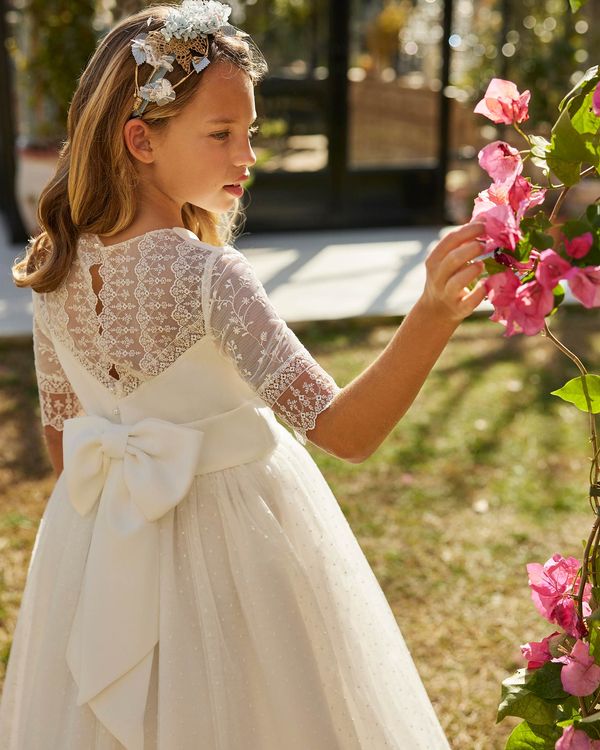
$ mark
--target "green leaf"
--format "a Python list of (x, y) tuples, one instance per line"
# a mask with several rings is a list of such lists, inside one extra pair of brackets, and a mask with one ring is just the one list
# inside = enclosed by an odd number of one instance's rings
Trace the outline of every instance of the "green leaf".
[(595, 203), (588, 206), (586, 210), (586, 216), (591, 225), (596, 228), (600, 228), (600, 204)]
[(564, 222), (560, 228), (562, 233), (564, 233), (569, 240), (591, 231), (592, 229), (589, 222), (582, 219), (572, 219)]
[(581, 167), (581, 162), (575, 163), (564, 160), (554, 156), (549, 156), (547, 162), (549, 168), (564, 185), (570, 187), (578, 183), (580, 179)]
[(547, 152), (551, 144), (548, 140), (541, 136), (532, 135), (529, 137), (532, 145), (531, 152), (531, 160), (535, 165), (543, 170), (547, 174), (548, 168), (546, 157)]
[(554, 239), (549, 235), (543, 233), (536, 230), (530, 235), (532, 244), (537, 250), (541, 251), (552, 248), (554, 244)]
[(573, 13), (577, 12), (587, 1), (588, 0), (569, 0), (570, 6)]
[(498, 709), (496, 723), (500, 722), (507, 716), (514, 716), (522, 718), (534, 725), (554, 724), (557, 717), (557, 704), (567, 700), (571, 697), (563, 688), (560, 679), (560, 674), (563, 664), (549, 662), (537, 669), (521, 668), (512, 675), (503, 680), (502, 685), (501, 699)]
[(486, 272), (491, 275), (509, 270), (506, 266), (502, 264), (497, 261), (492, 257), (484, 258), (484, 264)]
[(571, 186), (579, 182), (582, 163), (588, 162), (594, 165), (598, 165), (598, 155), (595, 148), (588, 142), (587, 137), (579, 133), (572, 124), (568, 110), (565, 107), (552, 129), (552, 138), (550, 147), (547, 153), (547, 161), (550, 168), (559, 179), (567, 186)]
[(539, 697), (551, 703), (560, 703), (570, 697), (570, 694), (565, 691), (562, 685), (560, 676), (562, 668), (562, 663), (548, 662), (541, 667), (531, 671), (532, 673), (527, 683), (527, 689)]
[(554, 314), (557, 310), (564, 300), (565, 296), (565, 291), (561, 284), (557, 284), (557, 285), (553, 290), (554, 303), (550, 315)]
[(575, 405), (578, 409), (595, 414), (600, 412), (600, 376), (591, 374), (586, 374), (585, 380), (591, 405), (591, 410), (588, 406), (583, 387), (584, 376), (578, 376), (570, 380), (561, 388), (551, 392), (551, 395), (555, 395), (562, 399)]
[(524, 721), (513, 730), (508, 738), (505, 750), (555, 750), (556, 741), (562, 736), (562, 729), (553, 726), (543, 725), (535, 725)]
[(545, 153), (548, 149), (550, 145), (550, 142), (542, 136), (534, 135), (530, 135), (530, 141), (532, 145), (531, 153), (544, 158)]
[(593, 657), (596, 664), (600, 664), (600, 610), (596, 609), (589, 618), (586, 618), (586, 622), (589, 629), (589, 641), (590, 655)]
[(519, 261), (524, 261), (529, 258), (531, 250), (534, 248), (540, 251), (553, 247), (554, 243), (554, 239), (544, 231), (551, 226), (548, 217), (541, 211), (533, 216), (528, 216), (521, 221), (521, 229), (523, 233), (523, 238), (518, 244), (514, 254)]
[(562, 111), (566, 104), (576, 96), (581, 93), (587, 93), (590, 88), (594, 88), (599, 76), (599, 66), (595, 65), (588, 69), (563, 99), (559, 105), (559, 110)]
[(499, 704), (496, 723), (500, 722), (507, 716), (520, 717), (534, 724), (554, 724), (557, 713), (557, 706), (547, 702), (520, 686), (508, 687), (505, 679), (502, 690), (503, 698)]
[(594, 94), (594, 90), (590, 90), (589, 93), (581, 98), (580, 105), (575, 112), (571, 106), (570, 113), (571, 122), (576, 131), (582, 134), (586, 134), (595, 135), (600, 130), (600, 118), (593, 113), (592, 106), (592, 102)]

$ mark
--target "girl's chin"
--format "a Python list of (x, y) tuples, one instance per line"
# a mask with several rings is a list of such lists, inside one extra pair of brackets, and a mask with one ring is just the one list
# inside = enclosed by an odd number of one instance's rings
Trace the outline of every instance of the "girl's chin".
[(218, 213), (229, 210), (239, 199), (222, 189), (220, 196), (211, 200), (201, 199), (196, 202), (189, 201), (189, 204), (213, 213)]

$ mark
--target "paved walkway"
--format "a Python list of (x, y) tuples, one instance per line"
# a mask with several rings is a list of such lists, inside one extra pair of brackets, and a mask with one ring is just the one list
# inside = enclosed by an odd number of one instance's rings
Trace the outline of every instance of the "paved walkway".
[[(422, 292), (425, 278), (424, 261), (430, 248), (444, 230), (418, 227), (400, 228), (340, 230), (247, 235), (240, 238), (235, 244), (251, 261), (269, 296), (280, 315), (291, 325), (309, 322), (361, 317), (399, 316), (407, 313)], [(24, 256), (24, 247), (7, 244), (5, 232), (0, 219), (0, 336), (31, 335), (31, 290), (17, 288), (12, 281), (10, 267), (15, 258)], [(492, 309), (485, 301), (480, 309)]]

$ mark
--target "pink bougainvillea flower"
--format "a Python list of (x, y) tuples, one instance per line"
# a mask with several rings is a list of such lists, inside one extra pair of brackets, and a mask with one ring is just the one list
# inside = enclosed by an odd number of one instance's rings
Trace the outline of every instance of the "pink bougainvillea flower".
[(564, 665), (561, 671), (561, 682), (565, 691), (576, 696), (589, 696), (600, 686), (600, 667), (595, 663), (594, 659), (590, 654), (590, 648), (589, 643), (578, 639), (572, 649), (570, 654), (552, 659), (553, 662), (562, 662)]
[(555, 631), (549, 636), (543, 638), (541, 642), (529, 642), (521, 645), (520, 648), (523, 656), (528, 660), (527, 669), (537, 669), (552, 659), (552, 654), (550, 650), (550, 645), (557, 640), (561, 639), (564, 635), (559, 631)]
[(570, 240), (565, 237), (563, 239), (566, 252), (570, 257), (577, 259), (584, 257), (588, 253), (592, 246), (593, 242), (593, 237), (591, 232), (587, 232)]
[(600, 117), (600, 83), (598, 83), (594, 91), (592, 99), (592, 109), (595, 115)]
[(555, 745), (555, 750), (600, 750), (600, 740), (593, 740), (582, 730), (575, 729), (573, 725), (569, 725), (568, 727), (564, 728), (563, 733)]
[(495, 308), (490, 320), (506, 325), (505, 337), (520, 333), (527, 335), (535, 335), (543, 328), (545, 316), (550, 312), (554, 304), (554, 298), (552, 292), (544, 287), (535, 280), (522, 284), (516, 274), (510, 271), (494, 274), (486, 278), (484, 282), (488, 299)]
[(486, 290), (487, 298), (494, 307), (494, 311), (490, 318), (493, 322), (498, 322), (506, 326), (505, 336), (509, 336), (515, 333), (512, 313), (516, 291), (520, 285), (520, 280), (511, 270), (493, 274), (484, 279), (484, 285)]
[(543, 329), (545, 316), (551, 311), (554, 305), (554, 297), (551, 290), (544, 287), (535, 279), (520, 286), (516, 292), (513, 313), (513, 319), (522, 333), (526, 335), (534, 335)]
[(496, 141), (489, 144), (479, 151), (478, 158), (480, 166), (487, 172), (494, 182), (511, 186), (513, 185), (518, 175), (520, 175), (523, 169), (523, 162), (518, 150), (512, 147), (508, 143), (501, 141)]
[(546, 190), (544, 189), (533, 190), (530, 182), (518, 174), (514, 183), (509, 192), (509, 203), (515, 213), (518, 223), (522, 219), (528, 209), (542, 204), (545, 200)]
[(529, 119), (528, 106), (531, 95), (529, 89), (520, 94), (515, 84), (511, 81), (495, 78), (489, 84), (483, 99), (476, 105), (474, 112), (484, 115), (497, 124), (503, 123), (507, 124), (520, 123)]
[[(564, 558), (558, 554), (554, 554), (543, 566), (538, 563), (531, 563), (527, 565), (532, 599), (537, 610), (545, 619), (560, 626), (571, 636), (580, 637), (585, 634), (585, 627), (578, 617), (573, 598), (573, 587), (575, 583), (580, 565), (579, 561), (573, 557)], [(589, 602), (591, 594), (591, 586), (588, 582), (584, 589), (583, 616), (588, 617), (591, 613)]]
[(499, 205), (509, 205), (515, 213), (518, 223), (522, 219), (528, 209), (534, 207), (543, 203), (546, 195), (546, 189), (533, 190), (531, 183), (520, 175), (517, 175), (515, 181), (511, 184), (508, 182), (504, 183), (498, 182), (492, 183), (488, 189), (480, 193), (476, 199), (490, 202)]
[(550, 290), (554, 289), (561, 279), (565, 279), (573, 267), (552, 249), (547, 249), (540, 254), (538, 263), (535, 273), (535, 277), (542, 286)]
[(475, 205), (471, 220), (485, 223), (485, 251), (489, 252), (500, 247), (514, 251), (522, 235), (514, 214), (509, 205), (505, 204), (497, 204), (485, 198), (478, 196), (475, 201)]
[(573, 294), (585, 307), (589, 308), (600, 307), (600, 266), (588, 266), (582, 268), (574, 267), (569, 277), (569, 285)]

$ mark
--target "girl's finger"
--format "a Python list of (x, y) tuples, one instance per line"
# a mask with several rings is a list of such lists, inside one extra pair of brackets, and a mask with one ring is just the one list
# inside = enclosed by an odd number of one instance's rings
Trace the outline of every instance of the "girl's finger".
[(480, 261), (478, 261), (466, 266), (463, 264), (462, 269), (453, 274), (448, 280), (445, 286), (447, 292), (452, 298), (456, 298), (464, 287), (480, 275), (484, 269), (484, 264)]
[(475, 287), (464, 295), (461, 301), (461, 307), (465, 310), (467, 315), (469, 314), (485, 299), (487, 292), (485, 285), (483, 284), (483, 280), (475, 286)]
[(450, 252), (462, 244), (483, 235), (485, 228), (485, 224), (478, 222), (473, 222), (450, 232), (443, 237), (435, 246), (429, 255), (427, 261), (434, 264), (438, 263)]
[(460, 246), (446, 256), (439, 264), (439, 273), (449, 278), (466, 264), (481, 255), (483, 248), (483, 244), (478, 241), (470, 241)]

